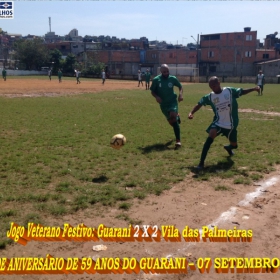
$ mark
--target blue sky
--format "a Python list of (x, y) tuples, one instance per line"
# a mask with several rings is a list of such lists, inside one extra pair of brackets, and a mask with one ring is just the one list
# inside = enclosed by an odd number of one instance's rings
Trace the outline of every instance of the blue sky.
[(14, 1), (14, 19), (0, 19), (0, 26), (3, 30), (12, 33), (18, 33), (24, 36), (29, 34), (36, 35), (45, 35), (49, 30), (49, 22), (47, 18), (51, 17), (52, 29), (57, 35), (67, 35), (71, 29), (76, 28), (81, 36), (90, 35), (106, 35), (129, 39), (139, 38), (145, 36), (150, 40), (157, 40), (175, 44), (196, 43), (192, 36), (197, 40), (197, 34), (204, 34), (234, 32), (242, 32), (245, 27), (251, 27), (251, 31), (257, 31), (257, 37), (262, 42), (266, 35), (278, 32), (280, 37), (279, 15), (280, 11), (280, 1), (132, 1), (38, 1)]

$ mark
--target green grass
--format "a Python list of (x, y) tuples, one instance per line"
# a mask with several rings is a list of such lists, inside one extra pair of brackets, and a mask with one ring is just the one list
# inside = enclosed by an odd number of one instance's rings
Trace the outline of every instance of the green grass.
[(218, 185), (214, 188), (216, 192), (217, 191), (227, 191), (231, 190), (231, 188), (223, 185)]
[[(154, 99), (148, 91), (140, 91), (126, 90), (74, 96), (30, 98), (0, 98), (1, 122), (0, 127), (1, 131), (0, 138), (1, 151), (0, 170), (0, 227), (7, 230), (11, 221), (23, 224), (30, 220), (40, 221), (47, 215), (58, 217), (91, 207), (106, 206), (114, 206), (127, 211), (131, 206), (132, 199), (136, 198), (141, 200), (152, 194), (159, 195), (176, 183), (183, 180), (198, 163), (202, 147), (207, 135), (205, 131), (214, 116), (209, 107), (203, 108), (196, 113), (193, 120), (187, 120), (188, 113), (201, 97), (210, 91), (207, 84), (184, 85), (184, 101), (180, 104), (182, 149), (175, 151), (173, 131), (166, 121)], [(253, 181), (262, 178), (262, 174), (272, 171), (275, 164), (279, 164), (279, 116), (269, 116), (253, 113), (240, 113), (240, 124), (238, 128), (239, 147), (232, 159), (228, 157), (222, 146), (228, 142), (225, 137), (218, 137), (212, 145), (206, 160), (206, 170), (193, 176), (199, 180), (209, 180), (214, 176), (222, 178), (231, 178), (235, 184), (249, 184)], [(239, 108), (280, 112), (279, 85), (266, 85), (264, 95), (260, 97), (253, 93), (239, 99)], [(121, 150), (114, 150), (109, 145), (111, 137), (118, 133), (124, 134), (128, 140), (126, 144)], [(4, 237), (0, 237), (1, 247), (8, 241)], [(231, 84), (230, 86), (252, 87), (254, 85), (245, 85)], [(122, 215), (123, 219), (129, 220), (128, 216)]]

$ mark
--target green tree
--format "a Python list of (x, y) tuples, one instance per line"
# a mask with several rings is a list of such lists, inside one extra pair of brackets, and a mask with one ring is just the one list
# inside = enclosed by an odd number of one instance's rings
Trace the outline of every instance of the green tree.
[(56, 73), (58, 72), (58, 70), (61, 66), (61, 61), (62, 53), (57, 49), (55, 49), (50, 52), (50, 61), (52, 64), (53, 72)]
[(67, 55), (65, 62), (63, 66), (63, 72), (69, 73), (73, 73), (75, 68), (76, 62), (77, 64), (76, 56), (73, 54), (71, 53)]
[(19, 63), (24, 63), (26, 67), (25, 66), (26, 70), (30, 70), (35, 69), (39, 70), (42, 66), (49, 65), (49, 53), (47, 48), (44, 44), (42, 39), (38, 38), (36, 38), (32, 40), (17, 40), (14, 44), (15, 54), (15, 58), (21, 62)]
[(85, 53), (85, 58), (84, 56), (85, 62), (85, 66), (84, 73), (87, 74), (101, 75), (102, 69), (106, 68), (105, 67), (105, 64), (99, 61), (99, 57), (98, 52), (94, 51), (89, 51)]

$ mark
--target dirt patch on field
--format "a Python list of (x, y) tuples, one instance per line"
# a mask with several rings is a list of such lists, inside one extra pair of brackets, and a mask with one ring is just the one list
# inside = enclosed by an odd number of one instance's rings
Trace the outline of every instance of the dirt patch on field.
[(261, 114), (273, 116), (280, 116), (280, 113), (278, 112), (262, 111), (250, 109), (240, 109), (237, 111), (244, 113), (252, 113)]
[[(246, 279), (250, 280), (279, 279), (279, 274), (240, 274), (236, 273), (220, 274), (216, 273), (213, 267), (215, 258), (248, 258), (265, 257), (270, 258), (279, 257), (280, 219), (279, 215), (280, 201), (280, 169), (271, 174), (261, 181), (252, 185), (233, 185), (230, 180), (217, 179), (204, 182), (196, 181), (192, 178), (193, 174), (189, 175), (185, 180), (160, 196), (151, 196), (143, 201), (135, 201), (131, 209), (124, 212), (115, 208), (106, 208), (102, 207), (95, 211), (91, 210), (82, 211), (74, 215), (66, 216), (62, 219), (47, 219), (48, 224), (44, 226), (52, 226), (56, 225), (62, 228), (64, 223), (69, 223), (73, 226), (83, 223), (88, 227), (97, 227), (101, 224), (111, 227), (128, 227), (128, 223), (115, 217), (126, 214), (135, 221), (141, 221), (142, 225), (158, 226), (162, 232), (162, 226), (175, 226), (181, 233), (187, 226), (192, 229), (201, 230), (204, 225), (212, 229), (216, 226), (220, 229), (252, 230), (253, 234), (252, 242), (203, 242), (186, 242), (182, 238), (181, 242), (175, 242), (165, 241), (162, 237), (160, 242), (109, 242), (101, 241), (76, 242), (72, 241), (58, 242), (41, 242), (31, 241), (25, 246), (14, 244), (0, 253), (7, 258), (18, 257), (44, 257), (49, 254), (55, 257), (71, 258), (76, 257), (80, 258), (87, 257), (95, 259), (109, 257), (115, 258), (134, 257), (138, 260), (142, 258), (168, 258), (183, 257), (197, 266), (197, 261), (201, 258), (211, 258), (213, 263), (209, 274), (200, 274), (197, 268), (194, 272), (189, 269), (187, 274), (146, 274), (142, 272), (138, 274), (107, 275), (101, 274), (89, 275), (85, 273), (81, 275), (17, 275), (1, 276), (1, 279), (41, 279), (45, 280), (54, 279), (110, 279), (114, 280), (131, 279), (170, 279), (174, 280), (189, 279)], [(93, 245), (106, 245), (107, 250), (93, 251)]]
[[(75, 227), (83, 222), (87, 227), (97, 227), (102, 224), (108, 227), (127, 228), (130, 222), (123, 220), (128, 218), (136, 224), (155, 226), (162, 232), (162, 226), (173, 226), (181, 233), (187, 226), (192, 229), (201, 230), (204, 226), (213, 230), (217, 225), (218, 229), (252, 231), (253, 235), (252, 242), (210, 242), (208, 238), (206, 242), (187, 242), (181, 238), (180, 242), (165, 241), (161, 236), (160, 242), (128, 242), (87, 241), (83, 242), (67, 241), (62, 242), (54, 241), (45, 242), (31, 241), (25, 246), (14, 243), (1, 252), (1, 257), (11, 258), (16, 257), (40, 257), (45, 258), (47, 254), (57, 258), (92, 258), (96, 260), (100, 258), (135, 258), (139, 260), (143, 258), (173, 258), (178, 257), (185, 258), (196, 266), (200, 258), (211, 258), (213, 263), (209, 273), (201, 274), (197, 268), (193, 272), (188, 266), (188, 273), (176, 274), (146, 274), (142, 271), (138, 274), (86, 274), (73, 274), (51, 275), (47, 274), (33, 275), (1, 275), (2, 280), (15, 280), (19, 279), (32, 280), (79, 280), (92, 279), (121, 280), (125, 279), (132, 280), (156, 279), (160, 280), (207, 279), (220, 280), (229, 279), (270, 280), (279, 279), (279, 273), (239, 273), (233, 272), (218, 274), (213, 267), (215, 258), (279, 258), (280, 220), (280, 166), (276, 171), (268, 175), (261, 181), (252, 185), (233, 184), (231, 180), (223, 180), (218, 178), (202, 181), (193, 178), (194, 174), (190, 173), (184, 180), (159, 196), (150, 195), (146, 200), (135, 200), (132, 207), (127, 211), (114, 208), (99, 207), (94, 209), (90, 209), (56, 219), (47, 216), (43, 217), (46, 222), (45, 226), (56, 226), (63, 229), (64, 224), (68, 223)], [(2, 84), (0, 92), (2, 96), (14, 97), (51, 96), (86, 93), (96, 93), (104, 90), (137, 89), (137, 81), (132, 82), (114, 81), (108, 80), (103, 87), (100, 80), (87, 80), (81, 79), (82, 83), (78, 85), (74, 81), (63, 81), (60, 85), (57, 80), (50, 81), (44, 80), (22, 80), (12, 79)], [(108, 249), (99, 251), (92, 250), (94, 245), (105, 245)], [(175, 228), (169, 227), (170, 233)], [(145, 90), (141, 86), (140, 90)], [(257, 112), (252, 110), (247, 112)]]
[(108, 91), (114, 91), (122, 89), (145, 90), (145, 86), (138, 87), (138, 81), (130, 81), (108, 80), (102, 86), (101, 80), (93, 79), (81, 79), (81, 84), (77, 84), (75, 79), (72, 80), (63, 80), (61, 84), (55, 79), (50, 80), (52, 81), (41, 79), (9, 79), (5, 82), (1, 83), (0, 96), (11, 97), (9, 98), (18, 97), (30, 97), (51, 96), (53, 97), (63, 95), (73, 95), (87, 93), (97, 93), (105, 90)]

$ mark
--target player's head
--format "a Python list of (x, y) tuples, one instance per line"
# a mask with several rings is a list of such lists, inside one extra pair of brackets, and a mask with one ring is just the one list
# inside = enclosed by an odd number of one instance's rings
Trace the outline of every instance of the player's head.
[(262, 74), (262, 70), (259, 70), (259, 74)]
[(160, 70), (162, 74), (162, 75), (164, 78), (168, 78), (169, 76), (169, 68), (167, 64), (162, 64)]
[(149, 69), (147, 69), (146, 72), (149, 72)]
[(138, 73), (140, 73), (140, 70), (138, 70)]
[(215, 94), (216, 93), (221, 93), (222, 90), (220, 84), (220, 82), (218, 78), (219, 77), (213, 76), (209, 79), (209, 86)]

